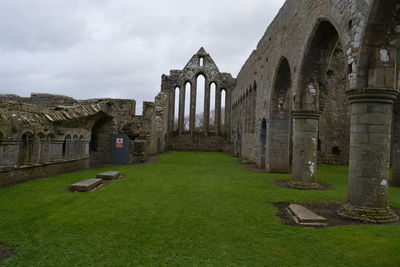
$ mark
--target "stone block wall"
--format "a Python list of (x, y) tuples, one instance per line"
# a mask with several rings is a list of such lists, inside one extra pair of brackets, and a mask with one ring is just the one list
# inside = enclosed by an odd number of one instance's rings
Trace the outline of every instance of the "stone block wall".
[(182, 134), (178, 135), (176, 134), (172, 134), (168, 135), (167, 140), (167, 149), (174, 151), (203, 151), (218, 152), (222, 152), (226, 150), (226, 137), (214, 135), (207, 135), (200, 133), (196, 134)]

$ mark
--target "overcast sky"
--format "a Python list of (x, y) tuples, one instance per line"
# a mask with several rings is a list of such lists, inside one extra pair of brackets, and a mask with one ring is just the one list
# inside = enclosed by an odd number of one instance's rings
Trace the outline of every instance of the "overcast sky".
[(221, 71), (236, 75), (283, 4), (284, 0), (205, 0), (201, 1), (187, 0), (0, 0), (0, 94), (17, 94), (23, 96), (29, 96), (31, 92), (62, 94), (81, 99), (106, 97), (119, 98), (133, 98), (137, 100), (139, 110), (142, 101), (153, 101), (160, 88), (161, 74), (168, 74), (170, 69), (182, 69), (191, 57), (202, 45), (213, 58)]

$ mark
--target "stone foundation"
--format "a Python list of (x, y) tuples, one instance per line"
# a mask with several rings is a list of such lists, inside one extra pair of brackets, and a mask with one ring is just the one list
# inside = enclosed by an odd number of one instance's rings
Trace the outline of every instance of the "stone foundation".
[(191, 134), (185, 135), (177, 135), (171, 134), (168, 138), (168, 147), (167, 145), (168, 150), (185, 151), (202, 151), (217, 152), (221, 152), (225, 151), (226, 143), (226, 138), (222, 136), (198, 134), (194, 133), (192, 136)]
[(391, 223), (398, 221), (399, 217), (388, 207), (384, 208), (374, 208), (362, 207), (354, 206), (348, 203), (341, 207), (338, 211), (338, 215), (345, 218), (369, 223), (378, 223), (382, 224)]
[(0, 171), (0, 186), (5, 186), (23, 182), (39, 178), (52, 176), (64, 173), (72, 172), (82, 170), (88, 168), (89, 165), (88, 158), (81, 158), (83, 159), (56, 162), (56, 163), (41, 164), (30, 166), (25, 166), (20, 168), (7, 171)]

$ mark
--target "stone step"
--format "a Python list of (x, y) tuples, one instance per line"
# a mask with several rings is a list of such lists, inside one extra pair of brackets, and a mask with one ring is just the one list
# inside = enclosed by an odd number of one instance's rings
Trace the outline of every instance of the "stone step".
[(297, 224), (305, 226), (327, 226), (327, 222), (326, 218), (320, 216), (311, 211), (305, 207), (297, 204), (291, 204), (287, 209), (289, 213)]
[(109, 171), (107, 172), (101, 173), (96, 175), (96, 179), (97, 178), (105, 180), (110, 180), (117, 179), (120, 175), (121, 174), (117, 171)]
[(86, 180), (85, 180), (71, 185), (70, 188), (71, 191), (83, 192), (87, 192), (92, 190), (101, 185), (102, 183), (102, 179), (99, 179), (94, 178)]

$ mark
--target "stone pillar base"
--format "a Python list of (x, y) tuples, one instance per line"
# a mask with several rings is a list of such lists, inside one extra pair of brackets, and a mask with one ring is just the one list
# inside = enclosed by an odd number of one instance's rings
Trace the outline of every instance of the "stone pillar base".
[(389, 207), (385, 208), (376, 208), (360, 207), (354, 206), (349, 203), (344, 204), (338, 211), (338, 215), (344, 218), (369, 223), (382, 224), (386, 224), (393, 223), (399, 221), (399, 218)]
[(317, 183), (308, 183), (296, 181), (289, 181), (287, 185), (291, 188), (295, 189), (304, 190), (320, 190), (324, 187), (321, 184)]

